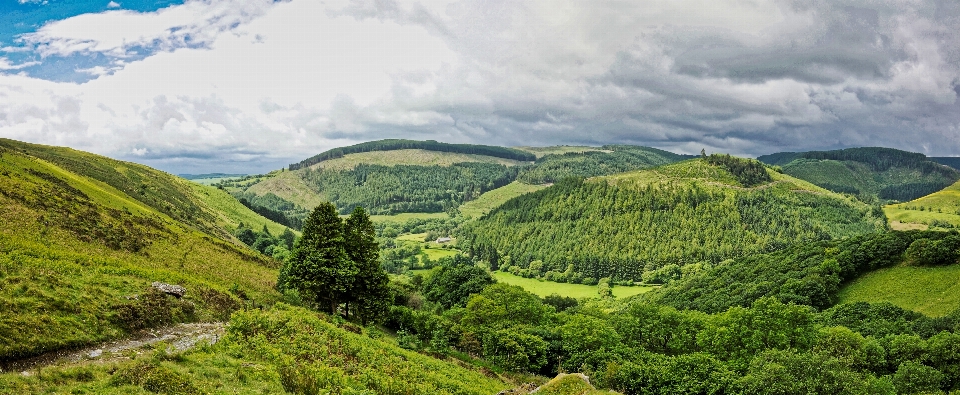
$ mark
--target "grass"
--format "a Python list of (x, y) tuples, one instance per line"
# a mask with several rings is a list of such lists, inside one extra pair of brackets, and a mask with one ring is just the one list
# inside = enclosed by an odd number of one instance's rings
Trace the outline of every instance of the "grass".
[(954, 227), (960, 227), (960, 181), (940, 191), (908, 202), (888, 205), (884, 207), (884, 211), (895, 230), (907, 228), (911, 224), (916, 227), (924, 227), (940, 223), (950, 224)]
[(259, 232), (265, 225), (272, 235), (278, 235), (282, 233), (286, 227), (276, 223), (254, 212), (242, 204), (225, 191), (209, 186), (194, 183), (191, 187), (198, 198), (205, 203), (222, 227), (231, 231), (237, 229), (241, 221)]
[(456, 163), (469, 162), (475, 162), (499, 164), (507, 166), (513, 166), (528, 163), (513, 160), (482, 155), (466, 154), (425, 150), (421, 149), (402, 149), (387, 151), (377, 151), (349, 154), (339, 158), (326, 160), (310, 167), (328, 169), (347, 170), (355, 168), (358, 164), (369, 164), (389, 166), (399, 165), (440, 166), (450, 166)]
[[(0, 242), (0, 339), (0, 360), (20, 358), (66, 347), (80, 346), (121, 336), (137, 323), (128, 320), (138, 318), (122, 314), (139, 305), (130, 295), (142, 294), (152, 281), (180, 284), (187, 288), (186, 304), (172, 304), (181, 311), (146, 311), (161, 314), (155, 324), (179, 320), (221, 319), (244, 303), (231, 294), (231, 289), (250, 297), (252, 303), (270, 303), (280, 297), (273, 288), (277, 273), (275, 262), (238, 245), (222, 240), (210, 229), (216, 225), (208, 222), (201, 232), (192, 222), (181, 222), (149, 206), (106, 183), (68, 171), (54, 164), (23, 153), (3, 152), (0, 158)], [(189, 183), (185, 180), (159, 175), (153, 179), (156, 196), (163, 197), (163, 190), (179, 190), (180, 185), (164, 185), (165, 181)], [(153, 206), (164, 207), (172, 202), (149, 200)], [(195, 199), (188, 187), (180, 198)], [(90, 155), (85, 160), (112, 162)]]
[[(505, 272), (496, 271), (492, 273), (495, 279), (499, 282), (519, 286), (531, 293), (544, 297), (555, 293), (563, 296), (577, 298), (594, 298), (598, 297), (597, 286), (553, 282), (521, 277)], [(615, 297), (620, 298), (624, 298), (648, 292), (654, 289), (654, 287), (646, 286), (614, 286), (612, 289)]]
[(399, 213), (401, 214), (387, 215), (371, 215), (370, 218), (372, 222), (388, 222), (403, 223), (412, 219), (447, 219), (451, 217), (446, 213)]
[(277, 171), (270, 173), (269, 177), (265, 177), (260, 181), (246, 189), (247, 192), (251, 192), (257, 195), (265, 195), (268, 193), (272, 193), (286, 200), (304, 208), (310, 210), (327, 200), (323, 194), (313, 190), (299, 177), (297, 172), (293, 171)]
[(889, 302), (906, 309), (917, 311), (932, 317), (943, 316), (960, 307), (960, 264), (934, 267), (899, 266), (880, 269), (867, 274), (855, 280), (841, 289), (838, 300), (842, 303), (862, 301), (873, 303), (880, 302)]
[(460, 213), (464, 216), (470, 218), (478, 218), (488, 213), (508, 200), (521, 195), (539, 190), (547, 187), (547, 185), (529, 185), (515, 181), (505, 186), (484, 193), (475, 200), (462, 204), (459, 208)]
[(384, 337), (376, 330), (362, 334), (348, 332), (322, 315), (301, 308), (279, 305), (267, 311), (252, 310), (236, 313), (231, 320), (225, 337), (215, 345), (208, 345), (172, 356), (161, 350), (132, 356), (135, 360), (102, 364), (87, 362), (72, 366), (47, 368), (25, 377), (18, 372), (0, 374), (0, 393), (22, 393), (171, 394), (234, 393), (251, 394), (301, 393), (372, 394), (449, 394), (468, 395), (493, 394), (510, 386), (479, 368), (465, 367), (448, 360), (440, 360), (398, 347), (390, 338)]
[(515, 147), (513, 148), (533, 153), (538, 158), (551, 154), (579, 153), (592, 151), (611, 152), (611, 151), (604, 150), (598, 147), (584, 146), (549, 146), (547, 147)]

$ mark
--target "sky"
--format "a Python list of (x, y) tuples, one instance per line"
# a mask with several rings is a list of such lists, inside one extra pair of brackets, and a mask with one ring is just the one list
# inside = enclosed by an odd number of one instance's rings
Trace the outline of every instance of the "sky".
[(960, 156), (960, 3), (955, 0), (684, 0), (604, 1), (449, 0), (427, 1), (361, 0), (203, 0), (165, 1), (5, 0), (0, 7), (0, 137), (78, 149), (144, 164), (173, 173), (260, 173), (286, 166), (334, 147), (385, 138), (431, 139), (446, 142), (516, 146), (638, 144), (688, 154), (721, 152), (750, 157), (777, 152), (884, 146), (937, 156)]

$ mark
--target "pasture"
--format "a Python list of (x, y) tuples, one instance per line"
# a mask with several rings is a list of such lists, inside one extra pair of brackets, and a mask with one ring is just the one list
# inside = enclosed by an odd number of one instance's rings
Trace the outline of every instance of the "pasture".
[(472, 218), (478, 218), (490, 212), (512, 198), (528, 193), (534, 192), (547, 187), (549, 185), (529, 185), (515, 181), (507, 185), (484, 193), (475, 200), (463, 203), (459, 208), (460, 213), (465, 217)]
[(933, 317), (944, 316), (960, 307), (960, 263), (946, 266), (926, 267), (908, 266), (904, 265), (880, 269), (867, 274), (853, 281), (840, 290), (838, 302), (843, 303), (863, 301), (872, 303), (889, 302), (903, 308), (913, 310)]
[[(558, 294), (562, 296), (577, 298), (594, 298), (598, 297), (597, 286), (578, 284), (560, 283), (548, 281), (541, 281), (537, 279), (520, 277), (509, 273), (496, 271), (492, 273), (493, 277), (499, 282), (522, 287), (527, 291), (542, 297), (548, 296), (552, 294)], [(624, 298), (648, 292), (655, 288), (651, 286), (614, 286), (612, 289), (613, 293), (616, 298)]]

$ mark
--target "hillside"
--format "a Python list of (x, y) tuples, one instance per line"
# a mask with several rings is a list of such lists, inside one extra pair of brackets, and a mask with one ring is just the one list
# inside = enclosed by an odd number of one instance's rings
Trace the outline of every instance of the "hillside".
[(853, 148), (833, 151), (815, 151), (796, 153), (780, 153), (761, 156), (757, 159), (767, 164), (781, 166), (784, 173), (805, 180), (832, 191), (857, 195), (868, 200), (875, 199), (901, 201), (908, 201), (940, 190), (960, 180), (960, 171), (937, 163), (921, 154), (885, 148)]
[(585, 180), (568, 179), (548, 188), (512, 199), (475, 223), (466, 225), (459, 239), (462, 247), (497, 266), (513, 266), (511, 272), (562, 281), (578, 282), (605, 277), (631, 281), (654, 280), (663, 273), (697, 263), (715, 264), (730, 258), (783, 249), (789, 245), (880, 231), (886, 226), (881, 210), (828, 191), (803, 181), (765, 169), (758, 162), (728, 157), (711, 156), (656, 168)]
[[(334, 201), (342, 215), (361, 205), (374, 215), (394, 215), (404, 213), (432, 213), (453, 212), (462, 204), (479, 199), (481, 195), (518, 181), (530, 186), (551, 183), (566, 177), (590, 177), (646, 168), (678, 161), (685, 157), (657, 149), (633, 146), (575, 147), (526, 147), (517, 149), (491, 146), (452, 144), (406, 140), (380, 140), (331, 150), (290, 166), (290, 171), (284, 170), (226, 181), (219, 185), (237, 197), (252, 203), (252, 207), (261, 206), (281, 212), (289, 218), (302, 218), (303, 213), (323, 201)], [(498, 194), (502, 195), (533, 189), (513, 187)], [(475, 215), (477, 211), (467, 207), (467, 211)]]
[[(230, 233), (241, 220), (268, 226), (270, 222), (232, 203), (211, 204), (225, 196), (180, 178), (142, 166), (68, 149), (0, 140), (0, 255), (0, 303), (5, 314), (0, 315), (0, 361), (114, 338), (144, 327), (182, 321), (223, 319), (245, 303), (267, 303), (280, 297), (273, 289), (276, 276), (275, 262), (240, 245)], [(188, 291), (182, 300), (148, 290), (153, 281), (183, 285)]]
[(883, 208), (894, 228), (905, 228), (916, 227), (925, 228), (930, 227), (950, 229), (960, 227), (960, 181), (939, 191), (908, 202), (888, 205)]

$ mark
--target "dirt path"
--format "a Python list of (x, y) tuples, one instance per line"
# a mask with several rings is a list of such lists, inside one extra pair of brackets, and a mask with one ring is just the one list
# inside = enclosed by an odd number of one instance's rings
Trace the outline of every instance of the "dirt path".
[(0, 373), (9, 372), (21, 372), (24, 376), (33, 374), (32, 370), (54, 365), (66, 365), (86, 361), (94, 361), (102, 363), (128, 359), (133, 355), (150, 352), (150, 346), (160, 342), (166, 342), (169, 346), (169, 350), (174, 352), (190, 349), (201, 343), (214, 344), (224, 335), (225, 324), (221, 322), (215, 323), (190, 323), (161, 328), (156, 328), (142, 331), (138, 336), (79, 349), (56, 351), (26, 359), (12, 362), (0, 363)]

